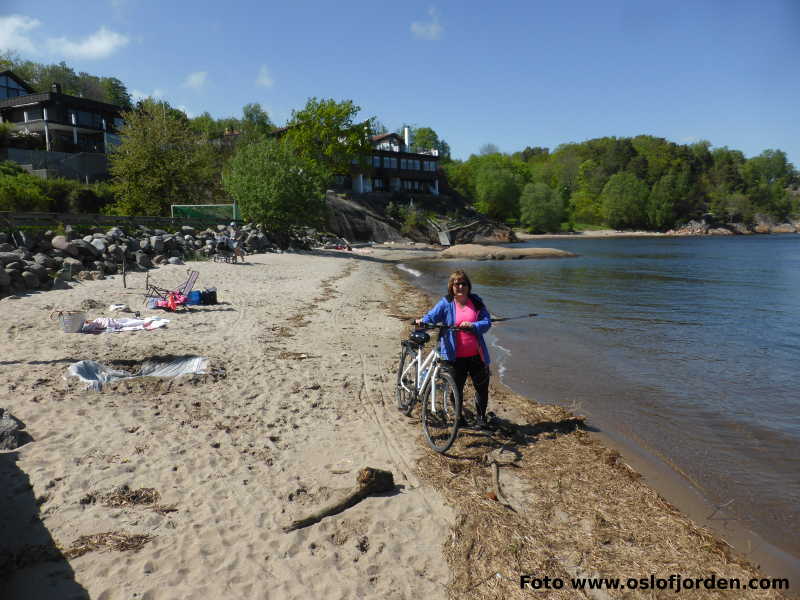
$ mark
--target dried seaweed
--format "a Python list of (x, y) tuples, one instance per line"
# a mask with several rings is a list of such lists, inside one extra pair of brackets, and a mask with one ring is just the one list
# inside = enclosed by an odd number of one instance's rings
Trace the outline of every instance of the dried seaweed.
[(135, 552), (139, 550), (146, 544), (153, 539), (153, 536), (145, 534), (130, 534), (122, 532), (105, 532), (79, 537), (63, 554), (68, 559), (73, 559), (93, 551), (105, 549), (115, 551), (122, 552), (131, 550)]

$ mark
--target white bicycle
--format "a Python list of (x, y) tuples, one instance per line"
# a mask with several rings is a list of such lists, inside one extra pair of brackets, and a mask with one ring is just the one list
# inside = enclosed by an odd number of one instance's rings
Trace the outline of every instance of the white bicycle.
[(423, 359), (423, 348), (430, 340), (430, 336), (424, 329), (439, 329), (440, 333), (449, 327), (445, 325), (423, 325), (412, 332), (407, 340), (401, 342), (400, 360), (397, 372), (396, 402), (398, 409), (406, 415), (410, 415), (416, 402), (421, 400), (421, 420), (424, 433), (430, 447), (440, 453), (446, 452), (452, 445), (457, 435), (461, 417), (461, 398), (452, 374), (441, 361), (438, 351), (434, 348)]

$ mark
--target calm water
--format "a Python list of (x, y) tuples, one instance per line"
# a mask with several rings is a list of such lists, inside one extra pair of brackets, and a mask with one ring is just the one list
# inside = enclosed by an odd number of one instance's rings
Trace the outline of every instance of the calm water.
[(716, 505), (733, 501), (727, 509), (774, 544), (800, 555), (800, 282), (800, 235), (752, 237), (545, 240), (527, 245), (560, 248), (581, 255), (573, 259), (500, 261), (417, 261), (406, 265), (421, 274), (410, 279), (426, 290), (441, 293), (451, 270), (465, 268), (493, 314), (505, 317), (534, 312), (541, 316), (498, 324), (493, 329), (493, 356), (505, 383), (526, 396), (571, 407), (590, 416), (593, 424), (610, 433), (629, 439), (678, 469)]

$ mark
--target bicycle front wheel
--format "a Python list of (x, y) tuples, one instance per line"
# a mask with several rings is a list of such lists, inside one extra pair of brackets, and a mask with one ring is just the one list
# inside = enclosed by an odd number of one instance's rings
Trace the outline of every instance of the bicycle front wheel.
[(397, 373), (396, 392), (396, 404), (398, 409), (407, 416), (411, 413), (413, 406), (417, 382), (418, 363), (415, 360), (416, 356), (415, 351), (404, 345), (401, 347), (400, 360)]
[(440, 370), (436, 378), (429, 386), (428, 393), (422, 408), (422, 420), (424, 433), (431, 448), (440, 453), (446, 452), (452, 445), (458, 432), (461, 409), (461, 399), (453, 376), (448, 372)]

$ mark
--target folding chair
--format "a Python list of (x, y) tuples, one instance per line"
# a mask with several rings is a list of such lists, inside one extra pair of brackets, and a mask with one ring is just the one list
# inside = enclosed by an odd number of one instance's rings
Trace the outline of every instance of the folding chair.
[(187, 269), (187, 276), (186, 280), (174, 288), (170, 289), (161, 287), (155, 284), (149, 282), (149, 270), (146, 276), (146, 282), (145, 303), (150, 298), (160, 298), (163, 300), (168, 300), (169, 296), (179, 294), (186, 297), (192, 290), (199, 276), (199, 272)]

